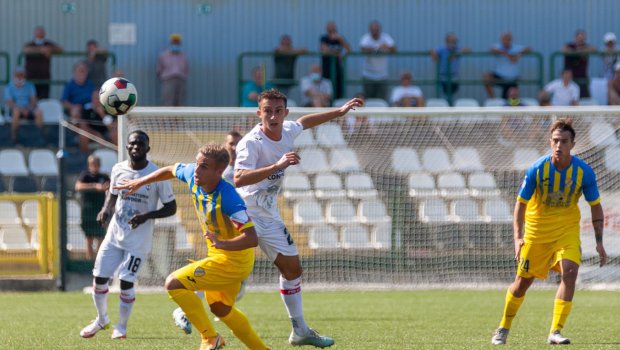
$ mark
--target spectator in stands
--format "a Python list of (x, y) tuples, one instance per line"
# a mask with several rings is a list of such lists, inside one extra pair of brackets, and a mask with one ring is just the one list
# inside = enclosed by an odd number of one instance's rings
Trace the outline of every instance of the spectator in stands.
[(241, 107), (258, 107), (258, 102), (257, 100), (258, 96), (262, 91), (267, 90), (272, 88), (271, 83), (266, 82), (263, 67), (257, 66), (252, 69), (252, 80), (246, 82), (243, 87), (242, 92), (242, 96)]
[(577, 30), (575, 34), (575, 38), (573, 42), (570, 42), (564, 45), (562, 51), (567, 54), (564, 58), (564, 70), (571, 70), (580, 90), (580, 97), (585, 98), (590, 97), (589, 89), (588, 66), (589, 57), (588, 53), (596, 52), (596, 48), (586, 43), (586, 32), (583, 30)]
[(422, 90), (418, 86), (412, 85), (412, 74), (407, 71), (402, 73), (400, 80), (400, 85), (395, 87), (392, 91), (390, 98), (390, 102), (393, 106), (400, 107), (425, 107), (425, 101)]
[(11, 137), (13, 144), (17, 143), (17, 134), (21, 118), (22, 119), (34, 120), (36, 127), (43, 128), (43, 113), (37, 106), (37, 98), (35, 88), (31, 82), (26, 80), (26, 74), (23, 68), (19, 67), (14, 70), (13, 78), (4, 89), (4, 100), (12, 119), (11, 126)]
[(542, 89), (539, 93), (538, 98), (538, 102), (541, 107), (551, 106), (551, 99), (550, 95), (543, 90)]
[(608, 81), (608, 105), (620, 105), (620, 61), (615, 66), (615, 73), (613, 78)]
[[(445, 38), (445, 46), (438, 47), (430, 50), (431, 57), (439, 66), (439, 78), (441, 82), (443, 93), (448, 96), (452, 96), (459, 90), (459, 85), (456, 81), (458, 78), (460, 55), (471, 52), (470, 48), (462, 48), (458, 46), (458, 39), (455, 33), (449, 32)], [(448, 83), (448, 79), (450, 79), (450, 83)]]
[(85, 62), (88, 67), (88, 78), (93, 82), (95, 89), (99, 89), (108, 78), (106, 67), (108, 56), (108, 51), (105, 49), (99, 47), (97, 40), (92, 39), (87, 42), (86, 47), (86, 52), (87, 56)]
[[(106, 115), (101, 105), (99, 104), (98, 93), (93, 84), (87, 77), (88, 73), (88, 66), (82, 61), (74, 64), (73, 79), (66, 84), (63, 91), (62, 102), (72, 123), (76, 124), (85, 131), (95, 136), (103, 138), (107, 135), (113, 141), (115, 141), (115, 136), (108, 133), (108, 127), (104, 124), (103, 119)], [(80, 140), (79, 147), (82, 152), (88, 153), (89, 149), (89, 137), (80, 134), (79, 138)], [(113, 127), (112, 123), (109, 124)]]
[(364, 93), (367, 98), (378, 98), (387, 99), (387, 93), (388, 63), (388, 59), (384, 54), (394, 53), (397, 49), (394, 41), (389, 34), (382, 32), (381, 24), (377, 21), (372, 21), (369, 25), (369, 32), (363, 35), (360, 41), (361, 52), (369, 54), (364, 62), (362, 74)]
[(62, 47), (52, 41), (45, 38), (45, 28), (38, 26), (34, 30), (34, 39), (23, 45), (22, 52), (26, 58), (26, 78), (29, 80), (45, 80), (41, 82), (37, 81), (34, 85), (37, 91), (37, 99), (49, 98), (50, 92), (50, 87), (49, 80), (52, 78), (51, 69), (52, 54), (62, 53)]
[(182, 36), (177, 33), (172, 33), (169, 38), (169, 47), (160, 54), (157, 66), (157, 76), (161, 83), (161, 105), (166, 106), (179, 106), (184, 105), (186, 97), (186, 86), (189, 73), (189, 61), (186, 55), (182, 50)]
[(310, 74), (302, 78), (301, 83), (302, 101), (302, 105), (306, 107), (330, 107), (333, 94), (333, 89), (331, 81), (323, 77), (320, 64), (312, 64), (310, 68)]
[(506, 106), (512, 107), (525, 106), (522, 102), (520, 98), (520, 92), (518, 87), (517, 86), (513, 86), (508, 89), (505, 105)]
[[(81, 226), (86, 237), (87, 245), (87, 258), (90, 260), (94, 259), (95, 253), (97, 252), (106, 233), (106, 229), (97, 223), (97, 215), (103, 206), (105, 199), (105, 192), (109, 189), (110, 179), (107, 175), (100, 172), (101, 164), (100, 158), (91, 154), (88, 158), (88, 170), (81, 173), (75, 185), (75, 190), (80, 194), (81, 212)], [(95, 249), (93, 249), (93, 243), (95, 243)]]
[(579, 104), (580, 88), (573, 80), (573, 73), (569, 68), (562, 71), (561, 79), (556, 79), (550, 82), (544, 87), (543, 92), (551, 96), (551, 105), (556, 106), (575, 106)]
[(619, 63), (619, 55), (620, 47), (616, 43), (616, 35), (612, 32), (608, 32), (603, 36), (604, 45), (601, 50), (603, 54), (602, 56), (604, 69), (603, 73), (603, 77), (608, 80), (612, 79), (614, 76), (615, 66), (618, 61)]
[(274, 57), (275, 73), (274, 78), (280, 80), (285, 80), (277, 83), (276, 87), (284, 93), (287, 94), (290, 87), (296, 85), (295, 78), (295, 66), (297, 57), (308, 52), (307, 48), (294, 48), (293, 46), (291, 37), (285, 34), (281, 36), (279, 45), (274, 49)]
[(496, 56), (496, 67), (494, 71), (485, 73), (483, 76), (486, 91), (489, 98), (495, 98), (494, 85), (499, 85), (502, 89), (502, 98), (507, 98), (508, 88), (518, 85), (519, 71), (518, 62), (523, 55), (531, 52), (531, 48), (513, 43), (513, 38), (511, 32), (504, 32), (501, 36), (501, 41), (493, 46), (490, 51)]
[(320, 37), (320, 50), (324, 55), (322, 58), (322, 67), (323, 77), (331, 80), (334, 85), (335, 82), (334, 91), (334, 98), (343, 98), (344, 93), (343, 55), (349, 53), (351, 49), (350, 45), (342, 35), (338, 33), (336, 24), (333, 20), (326, 23), (326, 33)]

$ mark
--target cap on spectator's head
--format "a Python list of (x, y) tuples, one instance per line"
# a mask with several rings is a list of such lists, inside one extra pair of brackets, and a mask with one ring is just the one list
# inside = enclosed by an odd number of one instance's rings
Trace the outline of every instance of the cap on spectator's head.
[(178, 33), (172, 33), (169, 38), (171, 42), (176, 43), (180, 43), (182, 40), (182, 36)]
[(616, 36), (613, 32), (609, 32), (604, 35), (604, 42), (606, 43), (612, 41), (616, 42)]
[(620, 62), (617, 62), (614, 66), (614, 70), (616, 71), (620, 71)]

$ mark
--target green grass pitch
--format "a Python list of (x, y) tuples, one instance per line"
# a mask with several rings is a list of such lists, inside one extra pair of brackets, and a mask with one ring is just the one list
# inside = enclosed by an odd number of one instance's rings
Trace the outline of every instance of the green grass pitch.
[[(474, 291), (431, 290), (427, 291), (363, 292), (304, 292), (304, 302), (306, 317), (312, 327), (335, 338), (337, 344), (330, 349), (489, 349), (492, 332), (498, 324), (505, 294), (504, 290)], [(120, 341), (110, 339), (110, 331), (103, 331), (91, 339), (81, 339), (78, 331), (96, 316), (90, 295), (76, 292), (62, 293), (43, 292), (39, 293), (0, 293), (0, 349), (198, 349), (199, 337), (195, 331), (187, 337), (175, 326), (170, 313), (176, 305), (163, 294), (138, 294), (128, 329), (128, 339)], [(577, 291), (573, 310), (563, 333), (573, 341), (572, 349), (620, 349), (620, 330), (617, 316), (620, 309), (620, 298), (617, 292), (589, 291)], [(528, 293), (526, 300), (513, 324), (506, 349), (549, 349), (545, 342), (550, 322), (554, 291), (533, 290)], [(254, 327), (272, 349), (293, 349), (287, 342), (290, 326), (278, 293), (248, 293), (238, 305), (249, 317)], [(245, 349), (221, 322), (215, 322), (216, 327), (225, 337), (228, 349)], [(109, 300), (110, 316), (114, 324), (118, 313), (118, 294), (111, 293)]]

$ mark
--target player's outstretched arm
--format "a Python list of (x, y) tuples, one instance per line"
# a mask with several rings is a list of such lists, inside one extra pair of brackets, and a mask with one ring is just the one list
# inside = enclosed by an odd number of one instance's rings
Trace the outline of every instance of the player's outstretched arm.
[(258, 183), (279, 170), (283, 170), (290, 166), (299, 164), (300, 158), (298, 154), (294, 152), (287, 152), (276, 163), (262, 168), (254, 169), (236, 169), (233, 180), (236, 187), (240, 187)]
[(591, 207), (591, 212), (592, 222), (595, 233), (596, 246), (596, 250), (599, 255), (599, 263), (601, 267), (606, 264), (608, 258), (603, 244), (604, 213), (602, 207), (600, 203), (597, 204)]
[(349, 110), (364, 106), (363, 105), (363, 101), (358, 98), (353, 98), (345, 103), (345, 104), (338, 109), (335, 109), (330, 111), (311, 114), (300, 117), (297, 121), (302, 125), (304, 129), (308, 129), (326, 122), (331, 120), (345, 115)]
[(211, 232), (207, 231), (204, 235), (212, 242), (212, 246), (219, 249), (234, 251), (242, 250), (252, 248), (258, 246), (258, 240), (256, 232), (254, 227), (248, 227), (241, 230), (241, 234), (233, 239), (227, 240), (219, 240), (215, 234)]
[(127, 190), (126, 195), (134, 193), (141, 187), (147, 184), (160, 181), (168, 180), (174, 178), (174, 166), (172, 165), (161, 168), (146, 176), (136, 179), (123, 181), (113, 187), (114, 189), (119, 190)]

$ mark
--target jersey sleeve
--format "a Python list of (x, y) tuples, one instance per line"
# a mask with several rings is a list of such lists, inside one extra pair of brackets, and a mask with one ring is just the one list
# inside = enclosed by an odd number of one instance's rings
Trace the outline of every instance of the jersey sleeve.
[(196, 164), (190, 163), (176, 163), (174, 167), (173, 168), (173, 175), (180, 180), (187, 183), (192, 179), (194, 171), (195, 165)]
[(110, 179), (110, 183), (109, 192), (113, 195), (118, 196), (119, 192), (117, 189), (114, 189), (114, 186), (116, 186), (118, 181), (118, 166), (114, 166), (111, 172)]
[(254, 226), (246, 210), (246, 205), (242, 199), (231, 185), (224, 190), (222, 194), (223, 198), (222, 203), (222, 212), (229, 217), (232, 222), (239, 231), (241, 231), (246, 228)]
[(536, 184), (536, 178), (537, 168), (533, 166), (528, 169), (521, 185), (518, 195), (517, 200), (525, 205), (530, 200), (535, 190)]
[(293, 139), (297, 137), (304, 129), (303, 125), (297, 121), (291, 121), (287, 126), (288, 131), (287, 132), (291, 135)]
[(251, 142), (242, 141), (238, 145), (236, 151), (237, 157), (236, 155), (235, 167), (234, 165), (235, 170), (239, 169), (243, 169), (250, 170), (256, 169), (257, 161), (259, 154), (258, 146)]
[(583, 185), (583, 191), (584, 197), (588, 202), (592, 206), (596, 205), (600, 203), (600, 196), (594, 171), (589, 167), (587, 167), (584, 172)]

